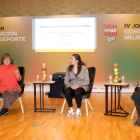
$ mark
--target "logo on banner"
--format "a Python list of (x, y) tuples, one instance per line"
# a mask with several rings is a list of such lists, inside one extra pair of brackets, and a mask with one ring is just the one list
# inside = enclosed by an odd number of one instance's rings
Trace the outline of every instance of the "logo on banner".
[[(11, 31), (13, 30), (6, 32), (8, 31), (0, 31), (0, 42), (3, 41), (26, 41), (26, 37), (18, 37), (17, 35), (17, 31)], [(0, 27), (0, 30), (4, 30), (4, 27)]]
[(105, 40), (108, 42), (112, 42), (116, 40), (116, 38), (114, 37), (118, 36), (117, 25), (107, 24), (105, 24), (103, 25), (105, 29), (104, 30), (104, 36), (109, 37)]
[(137, 28), (140, 28), (140, 24), (135, 24), (131, 25), (131, 23), (127, 24), (124, 24), (124, 29), (125, 27), (124, 32), (125, 36), (124, 34), (124, 40), (140, 40), (140, 29)]

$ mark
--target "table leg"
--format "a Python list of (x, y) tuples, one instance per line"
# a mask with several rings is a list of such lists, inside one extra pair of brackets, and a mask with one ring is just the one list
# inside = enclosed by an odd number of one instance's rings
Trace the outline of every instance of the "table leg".
[[(45, 109), (44, 106), (44, 83), (37, 83), (39, 84), (40, 92), (40, 108), (37, 108), (36, 105), (36, 83), (34, 83), (34, 101), (35, 111), (33, 112), (53, 112), (54, 113), (56, 109)], [(42, 94), (41, 92), (41, 86), (42, 88)], [(42, 106), (43, 103), (43, 108), (41, 108)], [(41, 96), (42, 95), (42, 98)]]
[(111, 87), (111, 116), (112, 114), (112, 85)]
[(36, 84), (34, 84), (34, 111), (36, 111)]
[(105, 103), (106, 105), (105, 110), (105, 114), (109, 113), (108, 112), (108, 86), (105, 86), (106, 91), (105, 92)]
[[(122, 86), (111, 85), (107, 86), (109, 85), (105, 85), (105, 102), (106, 106), (105, 109), (106, 111), (104, 115), (116, 116), (121, 117), (126, 117), (126, 116), (130, 114), (124, 110), (123, 111), (123, 107), (122, 109), (120, 103), (120, 98), (122, 87)], [(111, 86), (111, 106), (111, 110), (108, 111), (108, 87)], [(113, 86), (115, 86), (115, 109), (112, 109), (113, 107), (112, 102), (113, 104)], [(118, 109), (122, 111), (121, 112), (119, 111), (118, 113), (116, 106), (116, 98), (117, 94), (116, 96), (117, 92), (116, 90), (117, 90), (118, 87)]]
[(116, 111), (116, 85), (115, 87), (115, 113)]
[(44, 110), (44, 84), (42, 84), (42, 96), (43, 108)]
[(40, 85), (40, 112), (41, 110), (41, 83)]
[(119, 86), (118, 88), (118, 109), (121, 109), (120, 100), (121, 86), (119, 90)]

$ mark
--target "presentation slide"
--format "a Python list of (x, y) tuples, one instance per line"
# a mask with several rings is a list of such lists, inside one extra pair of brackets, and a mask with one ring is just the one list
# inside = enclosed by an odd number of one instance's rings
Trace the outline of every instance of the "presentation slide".
[(96, 18), (94, 17), (81, 17), (77, 18), (54, 18), (36, 19), (32, 19), (33, 31), (32, 29), (33, 39), (33, 49), (37, 52), (94, 52), (94, 51), (96, 48), (97, 41), (96, 40)]

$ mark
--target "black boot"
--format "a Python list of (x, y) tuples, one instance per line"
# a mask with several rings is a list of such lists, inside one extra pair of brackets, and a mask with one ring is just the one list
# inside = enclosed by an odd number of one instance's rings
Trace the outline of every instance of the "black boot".
[(135, 125), (136, 125), (140, 126), (140, 118), (139, 116), (137, 120), (134, 124)]
[(3, 108), (0, 112), (0, 116), (2, 117), (8, 114), (9, 114), (8, 108)]

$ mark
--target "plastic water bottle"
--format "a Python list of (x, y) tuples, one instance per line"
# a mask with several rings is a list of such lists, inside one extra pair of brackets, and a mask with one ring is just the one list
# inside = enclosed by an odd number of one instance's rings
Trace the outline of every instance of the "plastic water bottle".
[(50, 81), (52, 81), (52, 74), (50, 74), (49, 77)]
[(121, 78), (121, 83), (125, 83), (125, 78), (123, 74)]
[(36, 81), (39, 82), (39, 74), (37, 74), (36, 77)]
[(112, 75), (110, 73), (109, 78), (109, 83), (112, 83)]

